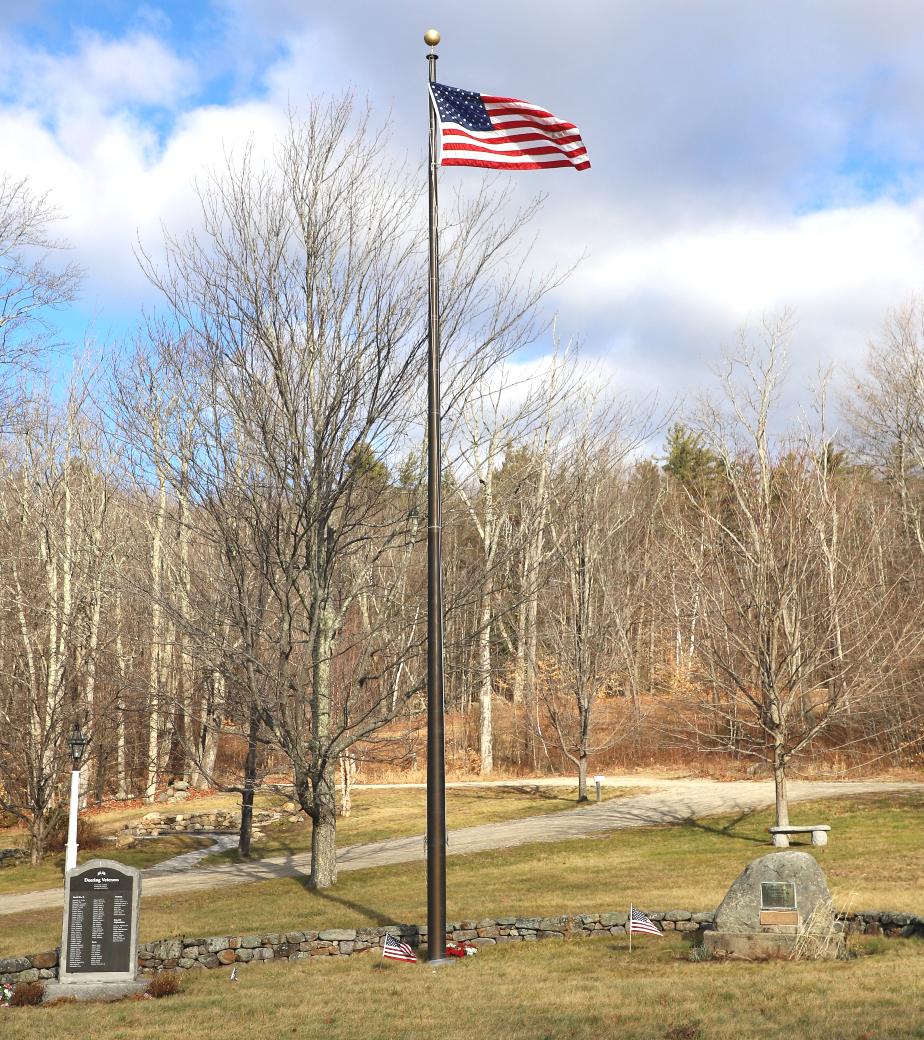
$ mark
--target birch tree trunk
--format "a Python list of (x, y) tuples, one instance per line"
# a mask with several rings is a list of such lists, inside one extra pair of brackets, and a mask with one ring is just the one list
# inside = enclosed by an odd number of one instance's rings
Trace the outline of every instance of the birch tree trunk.
[(164, 539), (167, 505), (167, 483), (163, 470), (158, 467), (159, 497), (152, 530), (150, 579), (151, 585), (151, 622), (150, 633), (149, 686), (151, 697), (151, 710), (149, 719), (145, 795), (145, 801), (149, 803), (155, 801), (162, 750), (162, 734), (166, 728), (163, 719), (167, 710), (164, 676), (163, 569)]

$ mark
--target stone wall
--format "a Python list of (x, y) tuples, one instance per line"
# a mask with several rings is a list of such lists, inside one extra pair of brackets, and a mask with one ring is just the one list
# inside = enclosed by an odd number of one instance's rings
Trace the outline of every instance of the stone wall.
[[(127, 824), (117, 837), (117, 844), (127, 838), (160, 836), (178, 833), (209, 833), (222, 832), (235, 833), (240, 830), (241, 814), (239, 808), (201, 812), (154, 810)], [(259, 828), (281, 822), (299, 823), (305, 820), (297, 803), (288, 802), (278, 810), (254, 810), (252, 838), (258, 840), (264, 836)]]
[(0, 850), (0, 867), (14, 865), (18, 864), (28, 858), (28, 854), (26, 850), (18, 848), (4, 848)]
[[(201, 938), (177, 938), (139, 944), (139, 965), (142, 972), (150, 975), (159, 970), (220, 968), (226, 965), (284, 959), (294, 961), (319, 956), (349, 956), (380, 949), (388, 933), (415, 947), (426, 943), (427, 927), (406, 925), (367, 929), (333, 929)], [(447, 938), (482, 946), (507, 943), (626, 934), (626, 912), (526, 918), (510, 916), (447, 924)], [(860, 911), (843, 915), (848, 933), (924, 939), (924, 918), (896, 912)], [(18, 982), (57, 978), (58, 951), (0, 960), (0, 981)], [(665, 931), (696, 933), (711, 929), (714, 912), (671, 911), (644, 911)]]

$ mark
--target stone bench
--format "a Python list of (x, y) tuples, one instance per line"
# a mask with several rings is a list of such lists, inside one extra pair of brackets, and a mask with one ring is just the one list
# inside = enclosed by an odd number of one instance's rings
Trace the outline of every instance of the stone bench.
[(805, 826), (770, 827), (767, 830), (772, 834), (772, 843), (774, 847), (783, 848), (789, 848), (788, 835), (793, 834), (812, 833), (812, 846), (826, 846), (828, 842), (827, 832), (831, 829), (829, 825), (807, 825)]

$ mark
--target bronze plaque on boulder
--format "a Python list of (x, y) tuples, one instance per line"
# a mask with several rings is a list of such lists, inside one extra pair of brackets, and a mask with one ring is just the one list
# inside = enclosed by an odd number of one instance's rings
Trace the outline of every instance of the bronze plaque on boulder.
[(784, 910), (791, 911), (797, 908), (795, 884), (791, 882), (761, 882), (761, 910)]

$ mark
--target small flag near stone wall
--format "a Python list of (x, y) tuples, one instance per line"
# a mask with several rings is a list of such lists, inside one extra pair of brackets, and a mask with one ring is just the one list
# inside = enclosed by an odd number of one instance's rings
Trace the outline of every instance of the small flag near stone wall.
[(383, 949), (383, 958), (392, 959), (417, 964), (417, 959), (416, 955), (408, 944), (400, 942), (387, 933), (384, 938)]
[(637, 933), (650, 934), (663, 937), (663, 934), (656, 924), (649, 919), (645, 914), (635, 908), (630, 906), (630, 921), (629, 925), (630, 933)]
[(643, 913), (630, 904), (629, 919), (628, 917), (627, 928), (629, 939), (629, 948), (630, 954), (632, 949), (632, 934), (651, 934), (659, 937), (663, 937), (663, 932)]

